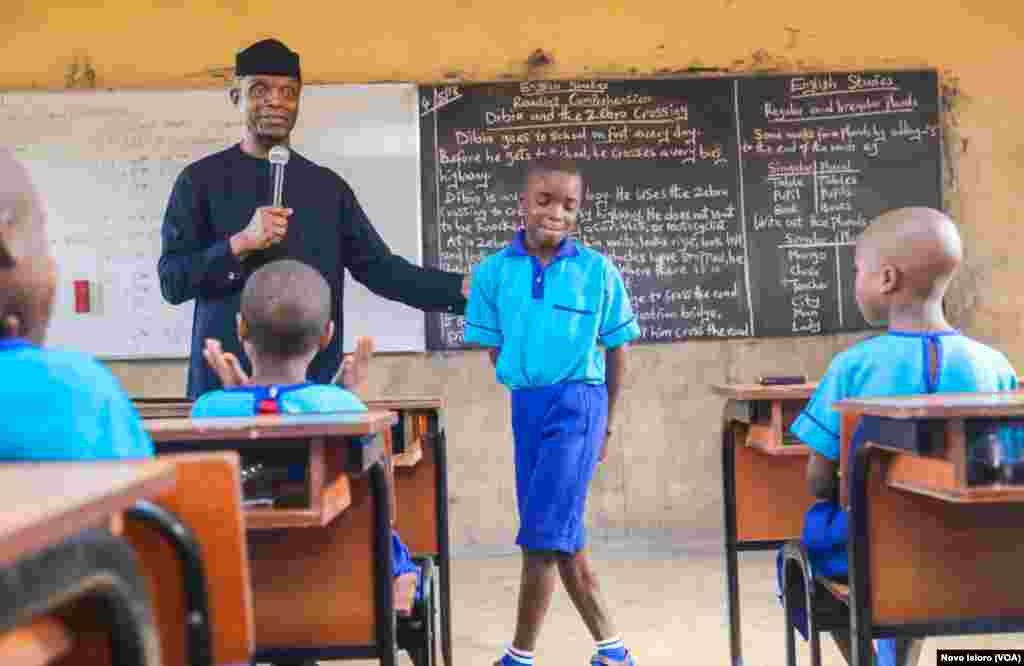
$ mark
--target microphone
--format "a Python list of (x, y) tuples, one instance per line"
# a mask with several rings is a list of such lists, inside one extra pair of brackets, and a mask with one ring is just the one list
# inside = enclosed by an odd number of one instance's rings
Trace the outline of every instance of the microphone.
[(286, 165), (290, 158), (290, 151), (284, 145), (276, 145), (270, 149), (268, 156), (268, 160), (271, 166), (272, 186), (272, 194), (271, 199), (273, 207), (281, 207), (283, 196), (284, 170)]

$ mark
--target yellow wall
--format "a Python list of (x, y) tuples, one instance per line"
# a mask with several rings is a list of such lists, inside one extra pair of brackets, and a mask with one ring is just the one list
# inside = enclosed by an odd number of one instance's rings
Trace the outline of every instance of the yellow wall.
[[(947, 148), (959, 185), (949, 196), (965, 239), (969, 262), (953, 294), (958, 321), (968, 332), (1005, 350), (1019, 367), (1024, 367), (1021, 304), (1024, 269), (1012, 260), (1018, 239), (1019, 183), (1024, 175), (1024, 88), (1020, 86), (1024, 8), (1007, 0), (860, 1), (844, 3), (798, 0), (635, 1), (616, 3), (538, 0), (435, 0), (431, 2), (281, 2), (277, 0), (153, 0), (146, 9), (138, 0), (77, 1), (5, 0), (0, 4), (0, 88), (64, 87), (70, 78), (81, 85), (86, 62), (100, 87), (219, 85), (237, 50), (262, 37), (276, 35), (301, 53), (307, 81), (437, 80), (449, 76), (483, 79), (527, 77), (526, 56), (539, 47), (553, 55), (556, 63), (532, 74), (547, 77), (650, 75), (694, 66), (763, 69), (935, 66), (958, 91), (949, 121)], [(610, 458), (595, 486), (590, 512), (598, 533), (641, 535), (647, 530), (675, 530), (692, 538), (719, 536), (721, 522), (718, 423), (721, 402), (709, 394), (710, 383), (750, 379), (762, 372), (802, 372), (819, 377), (831, 356), (856, 336), (815, 339), (690, 343), (636, 348), (623, 421)], [(380, 394), (443, 393), (450, 404), (454, 544), (509, 543), (515, 518), (507, 401), (481, 353), (388, 356), (377, 365), (374, 388)], [(170, 395), (182, 393), (184, 372), (181, 363), (121, 363), (112, 365), (133, 395)]]

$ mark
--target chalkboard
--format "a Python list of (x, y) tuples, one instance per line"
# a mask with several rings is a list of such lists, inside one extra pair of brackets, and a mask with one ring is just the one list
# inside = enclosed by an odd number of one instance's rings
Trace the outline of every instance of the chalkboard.
[[(174, 179), (188, 163), (239, 141), (242, 118), (229, 102), (226, 90), (7, 92), (0, 94), (0, 142), (25, 163), (47, 206), (51, 245), (59, 265), (59, 284), (47, 344), (91, 352), (105, 358), (187, 358), (191, 341), (193, 302), (173, 307), (162, 299), (156, 269), (160, 248), (160, 226)], [(299, 153), (341, 174), (351, 185), (368, 216), (393, 251), (419, 264), (421, 243), (418, 88), (411, 84), (375, 84), (371, 85), (312, 85), (304, 87), (293, 146)], [(380, 298), (349, 277), (345, 289), (345, 349), (353, 349), (356, 335), (373, 335), (381, 351), (423, 351), (425, 319), (420, 311)], [(73, 282), (90, 281), (91, 310), (87, 313), (75, 312)]]
[[(937, 76), (932, 70), (673, 80), (534, 81), (421, 87), (420, 94), (424, 263), (462, 273), (507, 244), (520, 224), (518, 201), (525, 162), (534, 157), (554, 155), (579, 159), (587, 182), (586, 202), (579, 215), (579, 239), (612, 258), (624, 276), (646, 342), (816, 334), (866, 329), (852, 294), (852, 241), (882, 210), (911, 205), (941, 206), (941, 145)], [(428, 315), (427, 346), (431, 349), (462, 348), (462, 318), (451, 315)]]

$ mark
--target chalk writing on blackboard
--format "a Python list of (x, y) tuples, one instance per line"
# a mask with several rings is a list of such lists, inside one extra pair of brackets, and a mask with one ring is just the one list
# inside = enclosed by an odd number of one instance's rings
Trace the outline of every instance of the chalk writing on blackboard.
[(867, 327), (853, 299), (853, 255), (855, 241), (874, 217), (888, 208), (910, 205), (941, 205), (939, 133), (935, 76), (853, 73), (743, 80), (739, 85), (738, 115), (749, 242), (775, 251), (753, 253), (748, 271), (759, 287), (752, 298), (758, 311), (758, 335), (812, 334)]
[[(541, 81), (423, 88), (421, 92), (425, 260), (434, 266), (462, 272), (508, 244), (520, 223), (518, 198), (525, 161), (552, 155), (581, 161), (587, 181), (586, 203), (579, 216), (580, 239), (611, 258), (624, 276), (646, 341), (670, 341), (694, 338), (813, 334), (866, 328), (851, 293), (854, 240), (879, 212), (903, 205), (941, 205), (937, 80), (934, 72), (856, 73), (669, 81)], [(447, 348), (462, 346), (462, 318), (443, 314), (428, 324), (428, 347)]]

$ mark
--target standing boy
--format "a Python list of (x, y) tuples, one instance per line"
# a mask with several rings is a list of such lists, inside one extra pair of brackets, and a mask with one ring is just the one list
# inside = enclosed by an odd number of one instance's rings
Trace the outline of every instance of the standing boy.
[(499, 381), (511, 390), (512, 423), (515, 441), (516, 483), (520, 525), (517, 541), (524, 554), (515, 638), (498, 664), (502, 666), (531, 666), (537, 638), (554, 590), (556, 569), (569, 595), (598, 645), (590, 664), (636, 664), (617, 635), (585, 550), (584, 512), (588, 488), (599, 460), (604, 461), (624, 377), (627, 343), (641, 335), (620, 274), (610, 260), (570, 239), (585, 190), (577, 164), (569, 160), (545, 159), (529, 163), (521, 203), (526, 223), (509, 246), (485, 260), (474, 274), (466, 320), (465, 341), (489, 347)]

